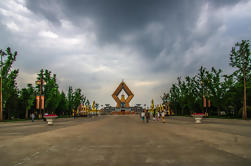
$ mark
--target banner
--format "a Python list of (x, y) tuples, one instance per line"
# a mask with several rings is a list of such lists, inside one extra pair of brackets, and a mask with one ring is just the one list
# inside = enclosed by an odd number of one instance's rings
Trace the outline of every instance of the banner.
[(203, 96), (203, 107), (206, 107), (207, 105), (206, 98), (207, 97)]
[(44, 109), (44, 96), (41, 96), (41, 109)]
[[(40, 107), (39, 108), (40, 102), (40, 96), (36, 96), (36, 109), (39, 109)], [(41, 105), (41, 109), (44, 109), (44, 96), (41, 96)]]
[(209, 99), (208, 101), (208, 105), (209, 109), (211, 107), (211, 103)]
[(36, 109), (39, 109), (39, 100), (40, 96), (36, 96)]

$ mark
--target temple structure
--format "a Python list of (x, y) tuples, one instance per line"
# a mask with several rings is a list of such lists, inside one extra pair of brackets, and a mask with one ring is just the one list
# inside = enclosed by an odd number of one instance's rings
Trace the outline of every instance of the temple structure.
[[(113, 98), (116, 102), (116, 106), (114, 107), (109, 104), (105, 104), (104, 111), (103, 113), (108, 114), (130, 114), (139, 113), (143, 111), (141, 104), (136, 104), (135, 106), (131, 106), (130, 103), (130, 102), (134, 96), (134, 95), (130, 89), (128, 87), (124, 81), (122, 81), (118, 86), (112, 95)], [(124, 91), (126, 93), (127, 97), (124, 95), (122, 91)], [(122, 92), (122, 93), (121, 97), (119, 97), (121, 93)]]
[[(116, 89), (112, 95), (113, 99), (116, 101), (116, 108), (121, 108), (119, 109), (123, 110), (123, 108), (130, 108), (130, 104), (129, 104), (132, 99), (134, 96), (134, 95), (125, 83), (123, 80)], [(123, 93), (120, 100), (119, 97), (118, 97), (122, 90), (124, 90), (128, 97), (125, 100), (125, 96)]]

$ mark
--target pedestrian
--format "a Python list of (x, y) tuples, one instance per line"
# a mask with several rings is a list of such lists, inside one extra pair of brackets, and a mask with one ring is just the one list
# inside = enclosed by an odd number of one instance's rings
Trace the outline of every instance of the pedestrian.
[(158, 110), (157, 115), (157, 119), (159, 122), (160, 118), (160, 112)]
[(146, 115), (145, 113), (146, 119), (146, 123), (148, 123), (150, 118), (150, 114), (148, 110), (146, 110)]
[(162, 118), (162, 122), (165, 123), (166, 122), (165, 119), (165, 112), (163, 110), (161, 114)]
[(154, 109), (153, 112), (153, 121), (155, 121), (156, 117), (156, 109)]
[(33, 123), (34, 121), (35, 116), (33, 112), (32, 112), (31, 116), (32, 120)]
[(145, 114), (144, 109), (141, 113), (141, 118), (144, 123)]

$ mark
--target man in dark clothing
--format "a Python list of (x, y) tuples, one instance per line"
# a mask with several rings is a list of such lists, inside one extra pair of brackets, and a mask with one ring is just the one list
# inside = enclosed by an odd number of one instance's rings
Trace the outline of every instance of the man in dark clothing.
[(155, 121), (156, 117), (156, 109), (154, 109), (153, 114), (153, 121)]
[(146, 123), (148, 123), (150, 118), (150, 114), (148, 110), (146, 110), (146, 115), (145, 113), (146, 119)]

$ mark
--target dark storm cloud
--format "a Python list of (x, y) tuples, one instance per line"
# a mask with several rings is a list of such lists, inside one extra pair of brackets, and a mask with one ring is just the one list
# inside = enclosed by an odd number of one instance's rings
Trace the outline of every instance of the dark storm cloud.
[[(194, 29), (201, 12), (203, 4), (210, 3), (213, 7), (218, 8), (225, 5), (233, 5), (240, 1), (232, 0), (227, 0), (220, 1), (216, 0), (212, 1), (190, 0), (192, 1), (182, 0), (178, 1), (156, 0), (108, 0), (110, 1), (104, 0), (64, 0), (62, 1), (28, 1), (27, 6), (33, 11), (42, 15), (56, 25), (60, 25), (60, 17), (67, 17), (74, 25), (83, 26), (83, 19), (87, 18), (93, 21), (95, 25), (94, 29), (97, 36), (99, 44), (103, 45), (113, 43), (125, 45), (132, 47), (141, 53), (142, 58), (151, 62), (154, 58), (158, 57), (163, 50), (166, 50), (164, 56), (174, 55), (178, 58), (183, 56), (183, 52), (191, 46), (191, 40), (196, 40), (202, 44), (207, 41), (208, 36), (212, 34), (219, 24), (215, 23), (211, 24), (211, 32), (206, 33), (202, 36), (193, 37), (192, 39), (188, 37), (192, 29)], [(162, 70), (162, 67), (167, 68), (171, 62), (162, 62), (152, 67), (155, 71)], [(182, 46), (182, 50), (176, 50), (173, 47), (173, 43), (181, 36), (182, 38), (181, 44)], [(134, 39), (125, 42), (122, 37), (133, 35)]]
[(31, 0), (26, 2), (27, 7), (32, 10), (35, 14), (39, 14), (41, 15), (50, 21), (54, 24), (56, 25), (60, 25), (60, 19), (59, 21), (60, 14), (60, 10), (58, 4), (59, 6), (59, 1), (41, 0), (35, 1)]
[[(82, 21), (84, 18), (88, 18), (95, 22), (96, 35), (98, 35), (100, 44), (115, 43), (129, 44), (136, 47), (146, 56), (154, 57), (158, 55), (164, 47), (169, 46), (164, 43), (163, 38), (171, 39), (178, 34), (183, 35), (187, 33), (185, 27), (191, 27), (198, 16), (198, 12), (202, 3), (201, 1), (189, 1), (181, 0), (183, 1), (149, 0), (137, 1), (131, 0), (117, 1), (119, 0), (99, 1), (95, 0), (89, 1), (69, 1), (58, 1), (56, 4), (55, 1), (28, 1), (27, 6), (33, 11), (37, 13), (38, 12), (54, 23), (58, 24), (60, 18), (56, 5), (61, 5), (61, 13), (76, 25), (82, 26)], [(120, 37), (129, 35), (132, 33), (137, 34), (135, 39), (129, 43), (123, 43)], [(163, 28), (159, 29), (152, 29), (153, 32), (145, 33), (146, 27), (152, 23), (158, 24)], [(160, 38), (156, 39), (161, 41), (153, 41), (153, 37), (151, 33), (158, 33)], [(153, 42), (159, 42), (159, 45), (154, 45)], [(54, 12), (53, 9), (57, 9)]]

